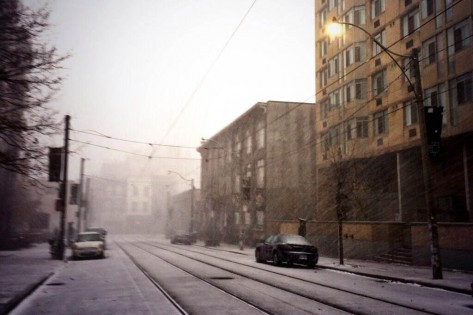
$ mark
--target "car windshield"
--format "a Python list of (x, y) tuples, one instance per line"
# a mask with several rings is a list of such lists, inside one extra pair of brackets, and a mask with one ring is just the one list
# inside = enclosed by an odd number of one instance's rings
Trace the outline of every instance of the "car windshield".
[(97, 233), (93, 233), (89, 234), (79, 234), (77, 237), (77, 242), (97, 241), (100, 241), (100, 235)]
[(294, 244), (299, 245), (310, 245), (310, 243), (303, 237), (299, 235), (281, 235), (280, 238), (279, 238), (282, 243)]

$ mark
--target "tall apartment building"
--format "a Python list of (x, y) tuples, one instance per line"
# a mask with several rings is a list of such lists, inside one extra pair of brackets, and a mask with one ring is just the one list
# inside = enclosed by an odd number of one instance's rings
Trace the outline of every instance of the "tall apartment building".
[[(317, 169), (323, 183), (324, 172), (333, 162), (333, 151), (337, 151), (336, 157), (344, 161), (355, 161), (365, 171), (363, 177), (373, 189), (367, 210), (363, 213), (352, 212), (347, 219), (351, 220), (407, 222), (427, 222), (425, 208), (418, 120), (414, 93), (409, 81), (416, 82), (410, 57), (414, 49), (419, 50), (419, 62), (425, 106), (443, 107), (442, 148), (432, 173), (433, 193), (439, 222), (464, 222), (473, 221), (473, 179), (473, 88), (472, 84), (473, 70), (472, 56), (473, 52), (472, 26), (473, 1), (464, 0), (315, 0), (316, 18), (315, 32), (316, 48), (316, 82), (317, 104), (316, 133), (318, 138)], [(356, 27), (343, 25), (342, 36), (331, 38), (327, 31), (327, 25), (334, 20), (355, 24), (371, 35)], [(319, 186), (319, 206), (327, 205)], [(396, 63), (373, 39), (389, 49)], [(334, 218), (327, 213), (320, 218)], [(409, 242), (415, 243), (414, 237)]]
[[(384, 169), (394, 182), (399, 181), (399, 172), (409, 172), (411, 185), (422, 181), (421, 175), (414, 175), (409, 169), (418, 169), (420, 165), (412, 166), (420, 159), (416, 153), (419, 143), (418, 121), (412, 88), (400, 68), (396, 65), (388, 54), (360, 29), (344, 25), (342, 37), (331, 39), (325, 28), (333, 18), (360, 26), (391, 51), (395, 53), (394, 57), (411, 81), (416, 81), (411, 72), (409, 56), (414, 48), (420, 49), (420, 68), (425, 106), (441, 106), (444, 110), (442, 135), (443, 141), (443, 155), (437, 172), (442, 172), (442, 163), (450, 165), (450, 169), (442, 180), (437, 179), (437, 183), (448, 183), (449, 187), (436, 187), (440, 191), (439, 202), (446, 212), (466, 212), (462, 214), (442, 214), (447, 220), (464, 220), (471, 211), (472, 194), (467, 187), (471, 179), (455, 173), (471, 174), (471, 163), (467, 163), (472, 154), (471, 135), (473, 128), (472, 55), (472, 2), (464, 0), (409, 0), (397, 1), (375, 0), (368, 1), (350, 0), (316, 0), (316, 66), (318, 111), (316, 127), (320, 152), (317, 156), (317, 164), (320, 169), (329, 164), (330, 150), (334, 147), (339, 148), (345, 157), (366, 158), (384, 156)], [(404, 201), (414, 203), (416, 208), (423, 207), (411, 198)], [(402, 218), (396, 213), (384, 219)], [(393, 194), (398, 190), (396, 183), (393, 187)], [(423, 187), (414, 187), (415, 191), (421, 191)], [(419, 218), (411, 214), (412, 221)], [(450, 184), (455, 181), (454, 187)]]
[(313, 103), (304, 103), (269, 101), (256, 104), (227, 126), (202, 144), (198, 149), (202, 157), (201, 173), (202, 227), (201, 232), (210, 234), (209, 229), (217, 229), (221, 239), (230, 242), (236, 242), (242, 236), (247, 243), (253, 243), (270, 233), (278, 231), (277, 222), (284, 220), (296, 220), (300, 217), (308, 218), (315, 210), (315, 145), (315, 112)]

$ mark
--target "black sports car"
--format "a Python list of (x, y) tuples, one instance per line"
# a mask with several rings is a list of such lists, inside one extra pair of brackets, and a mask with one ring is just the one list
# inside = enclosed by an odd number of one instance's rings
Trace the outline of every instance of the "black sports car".
[(269, 237), (263, 242), (257, 244), (255, 251), (255, 257), (257, 262), (264, 262), (271, 260), (275, 265), (279, 265), (284, 262), (291, 266), (294, 263), (306, 265), (311, 268), (315, 267), (318, 261), (318, 249), (302, 236), (293, 234), (276, 234)]

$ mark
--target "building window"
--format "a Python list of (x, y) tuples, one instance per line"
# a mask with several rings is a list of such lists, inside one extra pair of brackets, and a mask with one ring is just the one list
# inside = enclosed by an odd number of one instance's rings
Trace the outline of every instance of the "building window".
[(382, 71), (375, 73), (372, 77), (372, 84), (374, 96), (378, 96), (381, 93), (386, 89), (386, 77), (385, 70), (382, 70)]
[(319, 13), (319, 28), (324, 28), (326, 24), (327, 12), (328, 12), (327, 7), (324, 7)]
[(257, 188), (264, 188), (265, 169), (265, 164), (263, 159), (257, 161)]
[(472, 95), (473, 91), (472, 78), (472, 71), (467, 73), (449, 81), (449, 85), (451, 102), (452, 106), (461, 105), (465, 104), (472, 101), (473, 99)]
[(257, 225), (259, 226), (263, 226), (264, 224), (264, 212), (262, 211), (258, 211), (256, 212), (257, 220)]
[(264, 148), (265, 144), (265, 129), (263, 124), (262, 123), (258, 126), (259, 128), (257, 131), (256, 139), (257, 143), (257, 148), (259, 149)]
[(329, 11), (333, 9), (334, 8), (338, 7), (338, 0), (329, 0), (329, 5), (328, 9)]
[(434, 36), (423, 43), (422, 47), (423, 53), (424, 65), (426, 66), (436, 62), (437, 45), (436, 41), (436, 37)]
[(433, 0), (422, 0), (421, 5), (422, 18), (425, 18), (431, 15), (435, 12), (435, 1)]
[(238, 174), (236, 174), (234, 178), (234, 184), (235, 190), (234, 188), (235, 193), (240, 193), (241, 189), (241, 182), (240, 175)]
[(383, 12), (385, 11), (385, 0), (371, 0), (371, 18), (373, 19), (377, 17)]
[(368, 137), (368, 117), (357, 117), (357, 118), (350, 121), (347, 125), (347, 139), (350, 140), (358, 138), (359, 139)]
[(246, 134), (246, 153), (249, 154), (252, 152), (252, 137), (250, 133), (248, 131)]
[(235, 155), (236, 157), (240, 157), (241, 149), (241, 143), (239, 137), (237, 136), (235, 140)]
[(328, 117), (328, 113), (330, 110), (330, 101), (327, 97), (325, 100), (321, 101), (320, 105), (321, 111), (321, 117), (322, 119), (326, 119)]
[(244, 215), (245, 221), (245, 225), (250, 225), (251, 223), (251, 213), (249, 212), (245, 212)]
[(357, 117), (356, 120), (356, 134), (357, 138), (367, 138), (368, 136), (368, 117)]
[(453, 54), (461, 50), (470, 45), (470, 40), (471, 30), (469, 26), (470, 24), (468, 18), (448, 29), (447, 34), (447, 42), (449, 54)]
[(326, 154), (328, 151), (330, 147), (330, 136), (328, 132), (321, 135), (321, 150), (323, 154)]
[(418, 122), (417, 117), (417, 113), (416, 100), (412, 99), (414, 100), (405, 101), (403, 106), (404, 112), (404, 124), (405, 126), (409, 126)]
[(382, 45), (385, 46), (385, 30), (382, 30), (382, 31), (375, 35), (374, 38), (376, 41), (374, 41), (373, 39), (372, 46), (372, 55), (375, 56), (384, 50), (375, 42), (377, 41), (378, 42)]
[(367, 84), (366, 79), (358, 79), (356, 80), (355, 81), (355, 98), (358, 100), (365, 99), (367, 94), (366, 88)]
[(320, 58), (323, 58), (327, 53), (327, 42), (326, 40), (323, 40), (319, 41), (319, 52)]
[(408, 14), (402, 18), (402, 36), (406, 36), (413, 33), (414, 32), (419, 28), (420, 24), (419, 10), (417, 9)]
[(236, 211), (235, 214), (235, 224), (238, 225), (239, 225), (241, 220), (240, 219), (240, 213)]
[(352, 83), (345, 85), (345, 102), (348, 103), (352, 101), (353, 85)]
[(448, 22), (452, 20), (453, 18), (453, 8), (452, 8), (454, 0), (447, 0), (445, 1), (446, 9), (446, 21)]
[(340, 73), (339, 72), (339, 58), (340, 57), (336, 56), (335, 57), (329, 60), (329, 76)]
[(388, 114), (387, 110), (383, 110), (374, 114), (373, 120), (373, 124), (374, 134), (377, 135), (383, 134), (388, 132)]
[[(356, 25), (363, 25), (366, 23), (365, 12), (365, 7), (363, 6), (358, 6), (354, 7), (350, 10), (344, 15), (344, 22), (349, 23)], [(346, 26), (347, 30), (353, 26), (347, 25)]]
[(319, 72), (320, 87), (323, 88), (327, 85), (328, 81), (328, 68), (326, 68), (322, 70)]
[(329, 94), (330, 106), (330, 111), (334, 109), (339, 107), (340, 105), (340, 91), (338, 90), (336, 90)]

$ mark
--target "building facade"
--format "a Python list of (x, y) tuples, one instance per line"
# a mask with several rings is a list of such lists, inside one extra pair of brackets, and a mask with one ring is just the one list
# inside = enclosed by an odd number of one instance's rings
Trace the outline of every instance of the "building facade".
[(308, 217), (315, 209), (314, 193), (315, 182), (313, 169), (315, 164), (314, 130), (315, 117), (314, 104), (286, 102), (270, 101), (256, 104), (229, 125), (202, 144), (198, 149), (202, 157), (201, 174), (201, 193), (203, 213), (201, 234), (213, 234), (216, 228), (219, 239), (230, 242), (236, 242), (241, 239), (249, 244), (263, 238), (273, 230), (273, 221), (283, 218), (297, 218), (301, 216)]
[[(405, 0), (399, 1), (377, 0), (315, 0), (316, 18), (315, 32), (316, 42), (316, 82), (317, 104), (316, 133), (318, 138), (316, 164), (318, 179), (318, 205), (326, 211), (319, 214), (318, 221), (334, 220), (333, 196), (322, 189), (324, 183), (334, 179), (329, 168), (338, 162), (352, 163), (353, 168), (359, 170), (356, 183), (361, 203), (353, 201), (346, 220), (405, 223), (403, 236), (397, 241), (386, 237), (388, 247), (403, 245), (425, 253), (428, 241), (416, 242), (419, 238), (414, 235), (418, 230), (411, 224), (427, 221), (420, 150), (419, 126), (413, 84), (421, 80), (424, 105), (443, 108), (441, 150), (434, 163), (431, 180), (438, 220), (451, 227), (450, 222), (464, 222), (462, 228), (471, 229), (469, 222), (473, 221), (472, 165), (473, 141), (473, 66), (471, 56), (473, 52), (472, 24), (473, 2), (464, 0)], [(447, 256), (461, 257), (460, 252), (473, 251), (472, 246), (453, 245), (441, 235), (440, 244)], [(359, 26), (342, 25), (342, 34), (336, 38), (329, 35), (327, 25), (334, 20)], [(421, 77), (416, 79), (413, 64), (418, 62)], [(415, 48), (419, 53), (417, 61), (411, 58)], [(393, 53), (387, 54), (376, 40)]]

